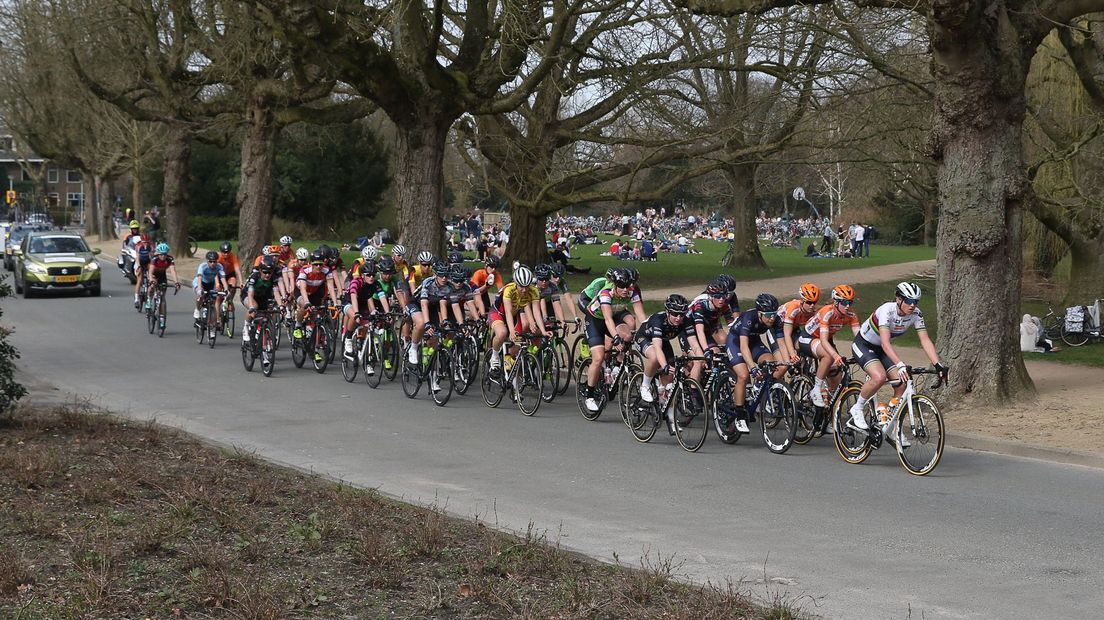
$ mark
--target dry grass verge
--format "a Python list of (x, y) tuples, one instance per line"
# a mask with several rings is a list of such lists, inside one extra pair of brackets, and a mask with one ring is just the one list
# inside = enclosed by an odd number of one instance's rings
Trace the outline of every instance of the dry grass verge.
[(638, 569), (601, 564), (560, 549), (532, 527), (524, 537), (505, 534), (482, 523), (448, 517), (438, 507), (418, 508), (361, 490), (265, 463), (250, 455), (211, 448), (176, 430), (112, 417), (80, 404), (45, 411), (22, 410), (0, 421), (0, 569), (0, 617), (11, 618), (379, 618), (788, 618), (797, 613), (783, 600), (767, 609), (753, 606), (735, 587), (689, 586), (676, 580), (678, 564), (670, 558), (647, 558)]

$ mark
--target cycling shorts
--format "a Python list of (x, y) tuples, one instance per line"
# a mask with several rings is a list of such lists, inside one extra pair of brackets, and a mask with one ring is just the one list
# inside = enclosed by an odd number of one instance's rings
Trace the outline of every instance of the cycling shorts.
[[(797, 340), (797, 350), (799, 354), (816, 359), (817, 356), (814, 350), (814, 343), (819, 350), (819, 338), (815, 338), (807, 333), (802, 333)], [(830, 337), (829, 342), (835, 347), (834, 339)]]
[(856, 338), (852, 344), (852, 352), (858, 359), (860, 364), (864, 369), (871, 363), (876, 361), (880, 362), (885, 370), (891, 368), (894, 364), (880, 345), (871, 344), (863, 338)]
[(316, 291), (308, 293), (307, 298), (309, 305), (316, 306), (321, 306), (326, 298), (326, 291), (324, 287), (319, 287)]
[(758, 360), (764, 355), (770, 355), (771, 351), (763, 342), (761, 338), (757, 338), (749, 339), (749, 347), (753, 360), (745, 360), (739, 346), (738, 336), (734, 334), (730, 333), (726, 341), (726, 345), (730, 366), (736, 366), (742, 364), (746, 364), (750, 367), (757, 365)]
[[(662, 349), (665, 359), (670, 363), (674, 358), (674, 350), (669, 340), (662, 340)], [(637, 340), (637, 347), (640, 353), (646, 357), (648, 349), (654, 346), (654, 343), (650, 340)]]
[[(497, 310), (492, 309), (488, 314), (487, 323), (492, 326), (497, 322), (501, 322), (506, 323), (506, 319), (504, 315)], [(523, 322), (520, 314), (515, 320), (515, 324), (514, 333), (518, 335), (522, 334), (524, 330)]]
[(193, 281), (193, 289), (197, 292), (212, 292), (215, 288), (216, 282), (213, 281), (209, 283), (203, 281), (196, 278)]
[[(605, 337), (613, 338), (614, 334), (609, 334), (606, 326), (605, 319), (600, 319), (586, 313), (586, 334), (588, 345), (592, 347), (605, 345)], [(623, 310), (614, 314), (612, 318), (615, 325), (622, 324), (627, 316), (632, 313), (628, 310)]]

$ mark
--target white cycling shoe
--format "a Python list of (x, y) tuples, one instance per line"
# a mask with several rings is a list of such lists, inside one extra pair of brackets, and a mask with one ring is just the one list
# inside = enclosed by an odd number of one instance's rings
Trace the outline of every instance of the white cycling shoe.
[(596, 412), (600, 410), (599, 404), (597, 400), (593, 397), (588, 397), (585, 401), (585, 405), (588, 410), (592, 412)]
[(869, 431), (869, 426), (866, 421), (863, 409), (857, 405), (852, 406), (849, 411), (851, 419), (848, 421), (847, 425), (855, 429), (863, 431)]
[(735, 422), (735, 427), (738, 432), (743, 433), (751, 433), (746, 420), (738, 419)]
[(824, 391), (820, 388), (814, 386), (810, 392), (810, 398), (814, 406), (822, 408), (827, 406), (824, 396)]
[(646, 379), (644, 379), (641, 384), (640, 391), (641, 398), (648, 403), (653, 403), (655, 400), (655, 396), (652, 390), (651, 382)]

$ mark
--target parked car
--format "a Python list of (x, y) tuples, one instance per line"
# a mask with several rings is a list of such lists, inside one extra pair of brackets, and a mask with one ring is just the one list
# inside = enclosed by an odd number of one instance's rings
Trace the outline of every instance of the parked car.
[(24, 237), (33, 230), (33, 226), (23, 225), (13, 225), (7, 234), (4, 244), (4, 256), (3, 260), (5, 269), (9, 271), (14, 270), (14, 251), (19, 248)]
[(27, 233), (15, 253), (15, 290), (29, 299), (38, 292), (89, 291), (92, 296), (99, 296), (101, 291), (101, 269), (95, 257), (101, 252), (97, 249), (91, 249), (82, 237), (77, 233), (35, 231)]

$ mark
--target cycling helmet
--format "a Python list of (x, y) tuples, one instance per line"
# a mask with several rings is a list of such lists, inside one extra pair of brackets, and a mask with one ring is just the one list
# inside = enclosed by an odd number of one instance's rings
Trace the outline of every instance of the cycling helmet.
[(259, 267), (260, 271), (265, 272), (272, 272), (275, 268), (277, 264), (276, 257), (270, 255), (263, 257), (262, 261)]
[(212, 250), (205, 253), (205, 260), (209, 262), (218, 260), (219, 256), (217, 252)]
[(440, 260), (435, 260), (432, 265), (432, 270), (435, 276), (444, 277), (448, 275), (449, 267), (450, 267), (448, 263)]
[(406, 249), (404, 245), (400, 244), (395, 244), (392, 248), (391, 252), (392, 256), (404, 257), (406, 253)]
[(322, 253), (323, 258), (329, 258), (331, 254), (331, 248), (326, 244), (320, 244), (317, 249), (318, 251)]
[(562, 277), (565, 272), (565, 267), (560, 263), (553, 263), (550, 267), (553, 277)]
[(528, 287), (533, 285), (534, 281), (534, 274), (528, 267), (520, 266), (513, 272), (513, 280), (516, 285), (523, 287)]
[(384, 256), (379, 260), (378, 267), (381, 274), (393, 274), (396, 272), (395, 261), (389, 256)]
[(837, 285), (832, 292), (832, 299), (838, 301), (853, 301), (855, 297), (855, 291), (850, 285)]
[(463, 262), (463, 258), (459, 252), (452, 251), (448, 253), (447, 258), (447, 262), (450, 264), (458, 264)]
[(757, 310), (763, 313), (772, 313), (777, 312), (779, 305), (779, 301), (774, 295), (767, 293), (762, 293), (757, 296), (755, 303)]
[(488, 267), (498, 268), (500, 264), (500, 260), (498, 256), (494, 255), (491, 255), (487, 257), (485, 262)]
[(457, 263), (450, 266), (448, 273), (449, 280), (453, 283), (462, 283), (468, 280), (467, 270), (465, 269), (463, 265)]
[(321, 248), (314, 250), (311, 256), (311, 263), (316, 265), (320, 265), (325, 261), (326, 255)]
[(285, 235), (279, 238), (279, 244), (283, 246), (288, 246), (292, 245), (293, 241), (292, 236)]
[(310, 253), (305, 247), (301, 247), (296, 250), (296, 258), (300, 261), (308, 261), (310, 257)]
[(552, 272), (551, 268), (546, 264), (539, 264), (533, 269), (536, 278), (539, 280), (548, 280), (551, 278)]
[(374, 246), (368, 245), (361, 250), (361, 255), (362, 259), (366, 261), (375, 260), (380, 252)]
[(919, 286), (914, 283), (908, 282), (900, 282), (896, 288), (896, 296), (901, 298), (918, 301), (921, 297), (922, 292)]
[(220, 252), (227, 254), (232, 251), (232, 246), (230, 242), (224, 240), (220, 246)]
[(170, 251), (170, 247), (166, 242), (162, 242), (157, 245), (155, 249), (155, 253), (160, 254), (168, 254)]
[(361, 276), (375, 275), (377, 271), (377, 266), (374, 260), (367, 260), (362, 263), (359, 272)]
[(817, 285), (810, 283), (806, 283), (801, 285), (799, 292), (800, 298), (807, 302), (816, 303), (820, 297), (820, 290)]
[(614, 268), (612, 276), (609, 281), (619, 288), (626, 288), (632, 286), (633, 282), (631, 270), (624, 268)]
[(608, 269), (607, 270), (605, 274), (605, 279), (608, 281), (612, 281), (614, 272), (618, 269), (614, 267), (612, 267)]
[(630, 273), (632, 283), (635, 283), (639, 281), (639, 271), (635, 268), (630, 267), (626, 270)]
[(416, 258), (417, 262), (424, 264), (429, 263), (435, 263), (435, 258), (431, 252), (427, 251), (422, 251), (417, 254)]
[(711, 297), (718, 297), (727, 296), (727, 291), (719, 283), (713, 282), (706, 286), (704, 293), (705, 294)]
[(140, 228), (140, 223), (136, 220), (131, 220), (129, 224), (129, 228), (133, 229), (137, 229)]
[(263, 250), (263, 254), (268, 255), (275, 255), (280, 253), (280, 246), (276, 245), (266, 245)]
[(665, 302), (665, 308), (668, 312), (681, 315), (686, 313), (689, 307), (689, 301), (682, 295), (676, 293), (668, 296)]
[(719, 274), (716, 279), (715, 282), (723, 287), (726, 291), (731, 292), (735, 291), (736, 286), (736, 282), (734, 278), (727, 274)]

